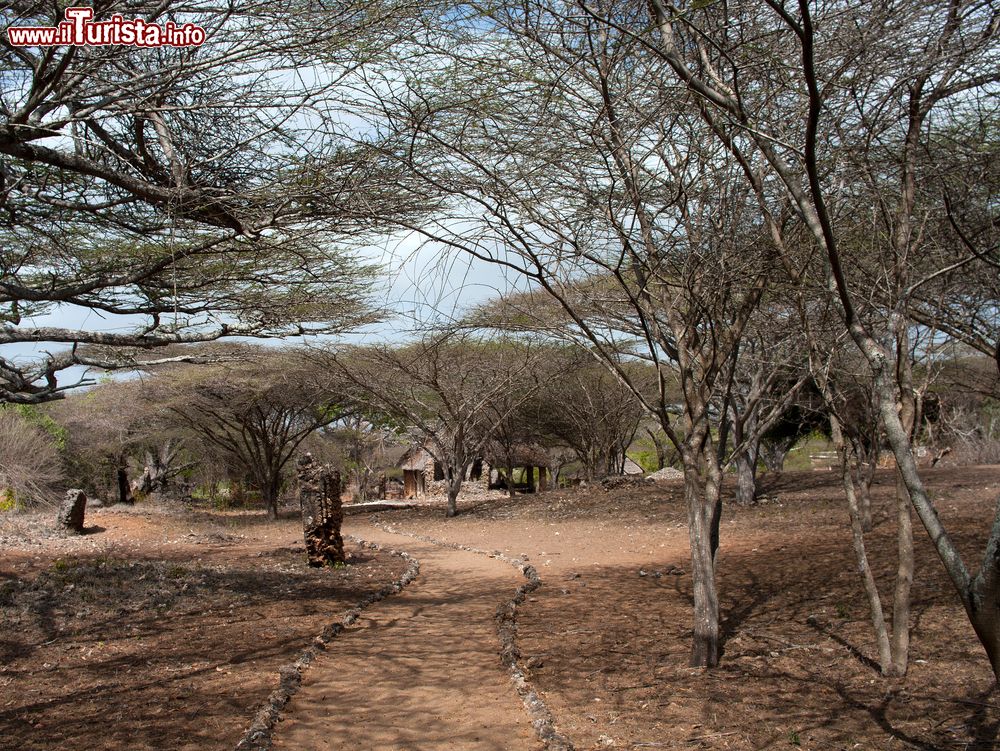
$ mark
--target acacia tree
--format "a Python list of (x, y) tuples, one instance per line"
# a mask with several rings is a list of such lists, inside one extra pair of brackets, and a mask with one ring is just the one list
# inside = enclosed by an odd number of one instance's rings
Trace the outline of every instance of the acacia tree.
[(374, 491), (372, 483), (386, 453), (386, 448), (398, 440), (400, 428), (385, 416), (370, 410), (356, 409), (339, 418), (324, 429), (323, 436), (339, 446), (343, 455), (344, 470), (348, 474), (357, 490), (357, 500), (368, 501)]
[[(742, 337), (738, 362), (720, 408), (720, 457), (730, 455), (729, 463), (735, 466), (737, 477), (736, 502), (741, 505), (751, 505), (757, 497), (758, 469), (764, 437), (799, 401), (798, 395), (808, 380), (809, 366), (805, 337), (801, 335), (793, 308), (768, 298)], [(726, 452), (726, 440), (731, 440), (734, 448), (731, 455)], [(762, 431), (760, 422), (767, 418), (769, 427)], [(793, 402), (789, 401), (789, 395), (795, 395)]]
[(130, 460), (142, 455), (144, 450), (153, 450), (152, 444), (166, 432), (164, 425), (158, 423), (157, 409), (145, 398), (143, 382), (136, 380), (117, 383), (107, 383), (47, 406), (46, 410), (67, 432), (66, 451), (73, 474), (92, 492), (111, 488), (111, 494), (120, 503), (134, 503), (129, 476)]
[[(400, 0), (293, 4), (259, 0), (247, 3), (101, 0), (93, 4), (95, 21), (118, 15), (154, 23), (199, 24), (207, 31), (207, 41), (198, 48), (106, 46), (0, 47), (0, 155), (0, 345), (46, 342), (72, 346), (25, 363), (5, 353), (0, 359), (0, 401), (37, 402), (59, 397), (67, 387), (57, 375), (71, 364), (127, 367), (152, 363), (146, 350), (168, 344), (206, 341), (234, 335), (268, 337), (337, 332), (369, 319), (361, 303), (371, 270), (333, 240), (358, 239), (388, 215), (416, 208), (386, 186), (399, 176), (351, 126), (350, 79), (398, 40), (410, 5)], [(7, 3), (0, 12), (2, 26), (52, 26), (63, 20), (61, 3)], [(94, 326), (104, 316), (119, 324), (109, 331)], [(78, 344), (105, 344), (112, 349), (85, 352)]]
[[(663, 86), (665, 64), (639, 41), (566, 6), (532, 3), (488, 8), (467, 28), (458, 27), (451, 39), (448, 75), (408, 80), (410, 87), (386, 102), (386, 117), (403, 114), (416, 132), (394, 152), (432, 191), (449, 196), (447, 221), (409, 225), (431, 239), (522, 275), (560, 309), (559, 336), (582, 345), (636, 395), (646, 412), (655, 417), (683, 461), (692, 559), (694, 618), (691, 663), (714, 666), (719, 656), (719, 607), (714, 575), (722, 508), (722, 468), (713, 425), (735, 371), (741, 336), (757, 312), (770, 274), (772, 240), (757, 222), (754, 196), (724, 157), (726, 149), (703, 138), (697, 114), (676, 105), (684, 91)], [(638, 385), (624, 364), (632, 356), (651, 365), (657, 383), (651, 391)], [(471, 30), (485, 22), (496, 32), (488, 41), (472, 37)], [(620, 3), (616, 10), (633, 21), (643, 14), (632, 4)], [(440, 87), (440, 80), (461, 82), (452, 89)], [(765, 430), (771, 417), (765, 415), (757, 429)], [(476, 64), (465, 62), (474, 51)]]
[(251, 479), (260, 492), (270, 520), (277, 518), (279, 496), (288, 463), (301, 443), (317, 429), (344, 415), (344, 404), (338, 401), (329, 379), (318, 373), (299, 350), (249, 352), (246, 361), (212, 366), (174, 366), (153, 378), (148, 388), (151, 398), (168, 413), (164, 417), (188, 430), (212, 446)]
[(462, 484), (473, 461), (481, 456), (492, 437), (496, 421), (504, 419), (532, 394), (532, 389), (521, 387), (522, 379), (529, 378), (536, 361), (536, 349), (532, 344), (498, 337), (490, 338), (466, 331), (449, 330), (427, 335), (407, 346), (377, 345), (317, 353), (318, 361), (336, 367), (351, 383), (351, 398), (372, 409), (384, 412), (411, 429), (443, 469), (447, 486), (447, 517), (457, 515), (457, 500)]
[[(548, 359), (549, 363), (557, 367), (557, 374), (547, 380), (533, 400), (534, 406), (530, 410), (537, 430), (571, 449), (582, 466), (585, 478), (590, 480), (608, 475), (621, 473), (627, 450), (634, 438), (644, 413), (641, 405), (630, 388), (617, 380), (609, 370), (584, 351), (563, 350), (558, 357)], [(637, 362), (623, 365), (637, 386), (654, 375)]]
[[(992, 2), (962, 1), (839, 4), (807, 0), (694, 4), (681, 8), (650, 0), (648, 16), (629, 28), (668, 63), (672, 74), (663, 80), (686, 86), (717, 143), (725, 147), (758, 197), (760, 216), (788, 260), (785, 226), (778, 219), (789, 207), (824, 260), (829, 292), (844, 328), (871, 368), (876, 404), (909, 500), (931, 538), (998, 676), (1000, 663), (1000, 504), (979, 572), (972, 576), (927, 494), (913, 456), (911, 436), (913, 409), (912, 371), (907, 367), (908, 323), (924, 288), (961, 269), (966, 275), (997, 266), (996, 245), (965, 242), (954, 204), (958, 195), (938, 192), (939, 182), (924, 183), (940, 150), (929, 136), (932, 123), (982, 118), (1000, 80), (999, 17)], [(859, 193), (874, 199), (867, 264), (853, 265), (850, 239), (858, 233), (842, 212)], [(932, 214), (952, 224), (951, 243), (932, 244), (920, 228)], [(608, 28), (622, 29), (622, 22), (598, 7), (586, 10)], [(908, 505), (899, 504), (899, 524), (907, 525)], [(882, 272), (873, 285), (871, 266)]]

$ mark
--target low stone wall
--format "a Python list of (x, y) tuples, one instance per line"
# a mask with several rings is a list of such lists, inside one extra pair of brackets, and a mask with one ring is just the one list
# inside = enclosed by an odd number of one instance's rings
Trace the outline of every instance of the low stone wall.
[[(388, 549), (390, 554), (404, 558), (409, 564), (400, 578), (362, 599), (338, 621), (327, 626), (298, 657), (294, 662), (279, 669), (280, 683), (278, 688), (272, 692), (265, 703), (256, 712), (247, 730), (236, 746), (236, 751), (269, 751), (272, 747), (274, 729), (279, 719), (281, 711), (301, 686), (302, 673), (320, 653), (326, 650), (328, 644), (345, 629), (355, 623), (363, 610), (373, 604), (401, 591), (416, 578), (419, 572), (419, 561), (407, 553)], [(348, 536), (354, 541), (366, 548), (377, 551), (381, 546)]]
[(537, 736), (547, 751), (576, 751), (572, 742), (556, 730), (554, 718), (544, 701), (530, 682), (519, 662), (521, 655), (516, 643), (516, 624), (517, 608), (529, 594), (541, 586), (542, 582), (535, 568), (522, 559), (512, 558), (498, 551), (491, 552), (418, 534), (402, 531), (380, 521), (376, 516), (371, 521), (376, 527), (390, 533), (409, 537), (440, 546), (477, 554), (502, 561), (517, 568), (528, 581), (516, 589), (512, 599), (498, 606), (495, 617), (500, 644), (501, 661), (508, 669), (512, 682), (528, 713)]

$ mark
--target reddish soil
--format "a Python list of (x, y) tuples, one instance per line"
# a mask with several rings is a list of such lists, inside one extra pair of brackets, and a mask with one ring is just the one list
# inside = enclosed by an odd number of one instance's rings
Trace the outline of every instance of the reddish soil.
[(307, 568), (298, 524), (294, 520), (266, 523), (259, 513), (206, 514), (142, 508), (97, 510), (87, 514), (88, 535), (63, 539), (48, 531), (49, 517), (9, 517), (0, 529), (4, 549), (0, 567), (0, 748), (13, 750), (134, 749), (233, 749), (256, 709), (278, 685), (278, 667), (293, 661), (310, 640), (368, 593), (397, 578), (406, 564), (398, 557), (354, 549), (352, 565), (334, 571)]
[[(511, 554), (527, 553), (546, 583), (519, 610), (520, 650), (535, 666), (531, 675), (555, 716), (558, 728), (579, 748), (842, 749), (991, 749), (999, 747), (1000, 703), (989, 666), (919, 522), (915, 520), (916, 554), (910, 674), (903, 680), (884, 680), (873, 667), (874, 641), (850, 546), (845, 507), (833, 472), (787, 473), (764, 483), (768, 501), (750, 509), (726, 508), (719, 573), (725, 644), (722, 666), (710, 671), (687, 668), (690, 632), (690, 582), (681, 483), (670, 482), (604, 491), (599, 486), (473, 506), (453, 521), (425, 509), (383, 517), (395, 527)], [(926, 475), (942, 516), (974, 570), (978, 564), (1000, 490), (1000, 466), (929, 471)], [(878, 569), (883, 593), (890, 595), (895, 561), (895, 525), (888, 513), (894, 497), (893, 473), (884, 472), (875, 487), (876, 529), (869, 539), (870, 556)]]
[(305, 673), (301, 689), (292, 699), (274, 736), (277, 751), (317, 751), (331, 749), (378, 751), (453, 749), (465, 751), (530, 751), (539, 747), (529, 719), (498, 658), (498, 639), (494, 619), (497, 604), (512, 597), (515, 588), (524, 582), (519, 571), (508, 564), (468, 552), (453, 550), (376, 530), (357, 518), (350, 520), (350, 529), (364, 538), (407, 550), (420, 560), (420, 576), (402, 592), (365, 611), (357, 626), (336, 639)]
[[(992, 749), (1000, 746), (1000, 702), (988, 663), (920, 526), (915, 522), (917, 541), (910, 672), (904, 680), (884, 680), (873, 666), (874, 647), (867, 607), (853, 563), (844, 504), (833, 472), (803, 472), (766, 479), (763, 504), (725, 511), (719, 579), (723, 610), (723, 664), (711, 672), (688, 668), (690, 593), (685, 515), (678, 481), (460, 502), (460, 517), (446, 521), (439, 506), (380, 514), (395, 529), (531, 559), (544, 582), (517, 611), (521, 658), (563, 733), (580, 749)], [(64, 539), (0, 530), (0, 546), (22, 540), (0, 560), (0, 749), (232, 748), (254, 710), (277, 682), (276, 671), (360, 596), (399, 575), (403, 563), (381, 556), (338, 571), (309, 571), (303, 566), (296, 522), (264, 523), (260, 516), (101, 511), (88, 518), (101, 529), (80, 538)], [(288, 749), (534, 749), (525, 714), (500, 663), (489, 623), (494, 610), (524, 579), (506, 564), (374, 529), (364, 518), (348, 517), (344, 530), (415, 552), (426, 564), (408, 590), (373, 606), (310, 667), (275, 736)], [(942, 515), (973, 570), (977, 565), (1000, 490), (1000, 467), (931, 470), (925, 473)], [(876, 526), (868, 545), (884, 593), (890, 592), (895, 561), (892, 472), (884, 472), (875, 487)]]

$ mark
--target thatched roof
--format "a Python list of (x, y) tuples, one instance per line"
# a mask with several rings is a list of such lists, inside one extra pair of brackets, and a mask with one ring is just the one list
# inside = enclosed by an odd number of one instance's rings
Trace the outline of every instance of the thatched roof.
[(405, 452), (396, 465), (399, 468), (405, 470), (415, 470), (422, 471), (426, 469), (428, 463), (433, 457), (427, 449), (419, 445), (413, 445)]

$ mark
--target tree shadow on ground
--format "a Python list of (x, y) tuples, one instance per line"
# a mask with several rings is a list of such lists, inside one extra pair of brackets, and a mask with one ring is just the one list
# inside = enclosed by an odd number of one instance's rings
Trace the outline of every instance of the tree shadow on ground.
[(0, 708), (0, 745), (28, 749), (232, 748), (256, 708), (278, 684), (278, 668), (294, 660), (319, 632), (367, 595), (400, 574), (404, 563), (392, 558), (379, 559), (366, 553), (366, 561), (341, 569), (309, 569), (290, 548), (220, 566), (157, 559), (98, 556), (65, 557), (38, 575), (7, 580), (0, 608), (5, 623), (0, 680), (5, 695), (15, 699)]
[[(774, 535), (767, 548), (754, 537), (755, 550), (737, 546), (720, 559), (721, 634), (724, 651), (721, 667), (710, 672), (691, 671), (686, 667), (691, 635), (691, 589), (689, 576), (639, 576), (639, 568), (648, 571), (687, 565), (680, 555), (629, 566), (591, 566), (578, 569), (585, 587), (571, 581), (546, 582), (545, 597), (526, 605), (520, 622), (524, 654), (545, 654), (545, 667), (536, 674), (541, 689), (563, 707), (586, 707), (599, 698), (619, 732), (649, 726), (641, 706), (670, 706), (671, 722), (681, 728), (701, 724), (698, 735), (724, 738), (728, 744), (734, 734), (746, 738), (732, 748), (764, 748), (801, 741), (803, 747), (850, 748), (857, 740), (878, 747), (901, 742), (925, 749), (949, 748), (959, 740), (974, 748), (995, 748), (1000, 707), (968, 705), (989, 675), (988, 662), (968, 658), (976, 644), (929, 545), (920, 539), (912, 610), (914, 647), (921, 658), (901, 692), (879, 674), (867, 604), (855, 569), (848, 530), (832, 536), (830, 527), (801, 525), (793, 536)], [(878, 555), (875, 562), (880, 588), (891, 587), (895, 557)], [(873, 550), (894, 550), (893, 529), (884, 529), (872, 535)], [(687, 743), (689, 738), (660, 730), (662, 742)], [(592, 711), (576, 722), (585, 729), (587, 716), (601, 717)]]

